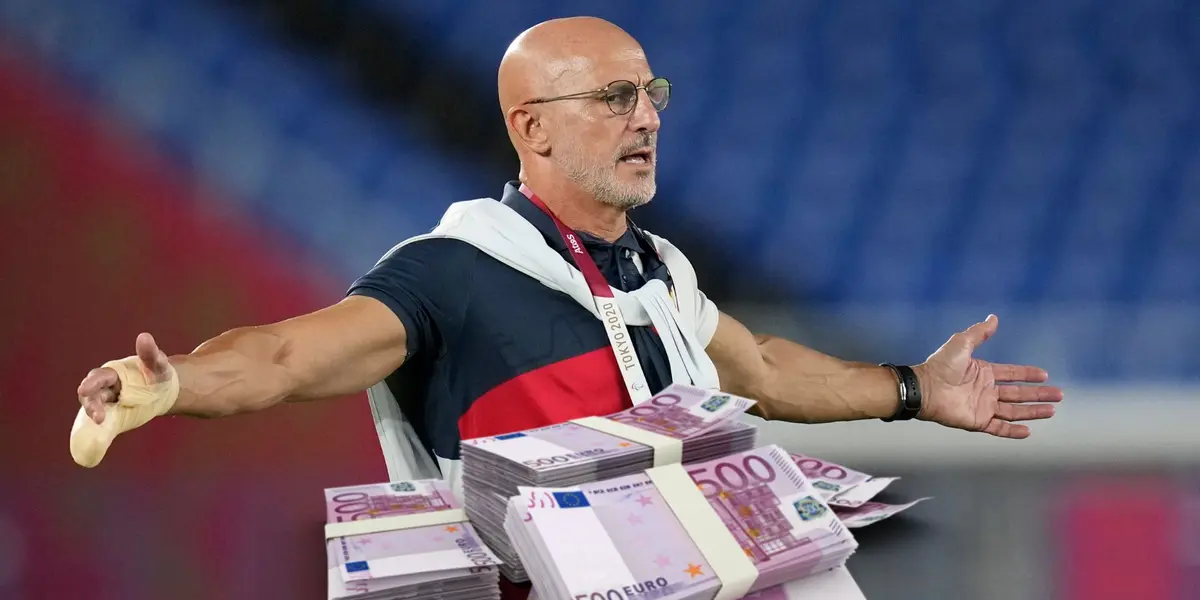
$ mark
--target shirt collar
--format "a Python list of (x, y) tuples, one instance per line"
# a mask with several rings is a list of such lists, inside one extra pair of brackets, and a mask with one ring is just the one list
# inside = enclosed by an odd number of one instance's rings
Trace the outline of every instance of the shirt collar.
[[(520, 183), (516, 181), (511, 181), (506, 184), (501, 202), (511, 208), (537, 228), (551, 247), (559, 251), (567, 251), (566, 244), (552, 219), (525, 196), (519, 189)], [(577, 232), (584, 245), (595, 246), (615, 245), (642, 253), (643, 249), (638, 242), (639, 229), (635, 234), (636, 226), (631, 220), (627, 220), (627, 230), (613, 243), (586, 232)]]

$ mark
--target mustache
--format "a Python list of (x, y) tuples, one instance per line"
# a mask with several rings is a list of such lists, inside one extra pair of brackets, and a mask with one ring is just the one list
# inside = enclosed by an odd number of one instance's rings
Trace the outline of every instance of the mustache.
[(623, 156), (637, 150), (644, 148), (656, 149), (657, 133), (643, 132), (628, 144), (624, 145), (618, 149), (615, 158), (618, 159)]

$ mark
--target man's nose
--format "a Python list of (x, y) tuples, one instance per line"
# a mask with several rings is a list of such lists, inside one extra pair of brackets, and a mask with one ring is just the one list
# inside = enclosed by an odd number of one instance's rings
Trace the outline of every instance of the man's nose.
[(653, 133), (659, 130), (661, 123), (658, 112), (654, 107), (652, 102), (648, 94), (645, 90), (638, 90), (639, 97), (630, 119), (630, 128), (638, 132), (648, 132)]

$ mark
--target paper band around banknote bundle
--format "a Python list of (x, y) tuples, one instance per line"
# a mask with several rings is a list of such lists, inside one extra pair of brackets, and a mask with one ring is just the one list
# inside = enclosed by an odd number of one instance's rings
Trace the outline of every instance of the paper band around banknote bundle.
[(620, 438), (651, 447), (653, 451), (654, 467), (680, 463), (682, 458), (683, 441), (667, 436), (642, 429), (603, 417), (592, 416), (575, 419), (570, 422)]
[(711, 506), (696, 484), (679, 463), (647, 469), (646, 473), (654, 483), (656, 488), (711, 567), (722, 586), (713, 600), (732, 600), (745, 596), (758, 578), (758, 571), (754, 564)]
[(326, 523), (325, 528), (325, 539), (358, 535), (373, 534), (406, 529), (463, 522), (467, 522), (468, 518), (464, 509), (449, 509), (408, 515), (397, 515), (372, 519), (365, 519), (332, 523)]

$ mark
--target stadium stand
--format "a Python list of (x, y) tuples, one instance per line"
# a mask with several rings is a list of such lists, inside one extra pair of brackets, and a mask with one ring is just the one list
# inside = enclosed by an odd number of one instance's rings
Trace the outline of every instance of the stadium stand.
[[(79, 0), (20, 1), (0, 3), (0, 20), (16, 35), (35, 32), (27, 39), (94, 99), (155, 138), (164, 150), (195, 169), (198, 175), (232, 191), (246, 205), (240, 208), (309, 244), (315, 258), (349, 273), (362, 272), (398, 240), (431, 229), (449, 201), (479, 196), (482, 187), (469, 171), (436, 154), (423, 151), (425, 144), (401, 121), (380, 118), (330, 82), (332, 65), (288, 51), (236, 14), (202, 2), (163, 3), (152, 0), (121, 0), (103, 5)], [(414, 188), (430, 198), (412, 198)]]
[[(881, 358), (918, 360), (962, 324), (996, 311), (1006, 324), (986, 355), (997, 360), (1039, 361), (1082, 381), (1197, 381), (1200, 375), (1200, 122), (1200, 5), (1190, 2), (1085, 0), (859, 2), (766, 0), (754, 3), (530, 1), (496, 7), (485, 0), (351, 0), (344, 8), (385, 20), (426, 52), (466, 66), (457, 76), (490, 85), (500, 56), (515, 32), (551, 15), (594, 14), (619, 22), (644, 43), (656, 72), (672, 79), (677, 97), (664, 117), (658, 215), (680, 213), (707, 238), (731, 246), (747, 286), (766, 281), (787, 291), (791, 309), (835, 316), (810, 335), (848, 353), (861, 336)], [(13, 0), (0, 4), (0, 29), (24, 38), (101, 101), (158, 139), (165, 149), (246, 201), (245, 209), (307, 241), (315, 254), (354, 276), (398, 240), (431, 227), (448, 201), (496, 193), (492, 172), (435, 149), (418, 113), (386, 119), (339, 77), (339, 58), (298, 50), (270, 36), (250, 11), (204, 2)], [(418, 179), (424, 198), (406, 193)]]

